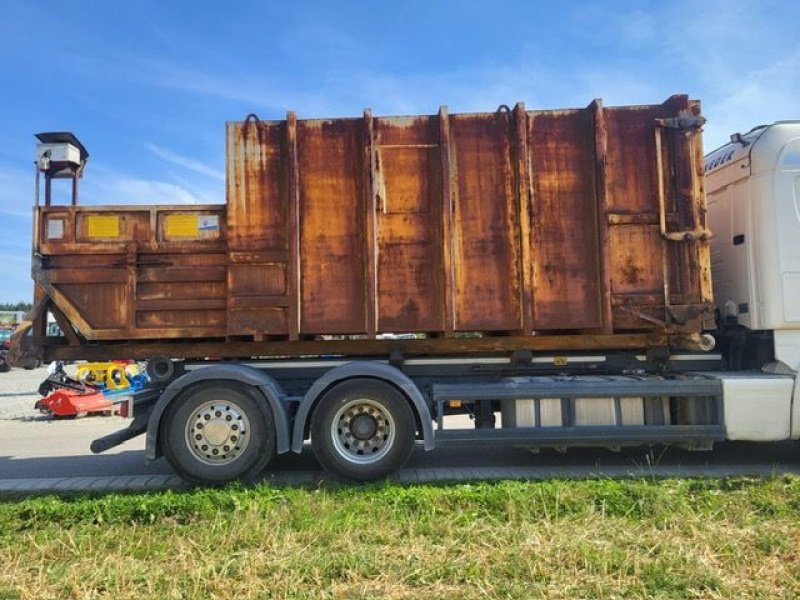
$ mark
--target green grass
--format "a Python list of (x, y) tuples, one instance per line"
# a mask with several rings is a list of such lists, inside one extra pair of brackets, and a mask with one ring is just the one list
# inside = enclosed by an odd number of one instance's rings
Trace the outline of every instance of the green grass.
[(765, 480), (567, 481), (486, 483), (439, 486), (387, 484), (361, 487), (279, 488), (267, 486), (168, 493), (65, 498), (47, 497), (0, 504), (0, 598), (247, 598), (251, 597), (346, 598), (642, 598), (800, 598), (800, 477)]

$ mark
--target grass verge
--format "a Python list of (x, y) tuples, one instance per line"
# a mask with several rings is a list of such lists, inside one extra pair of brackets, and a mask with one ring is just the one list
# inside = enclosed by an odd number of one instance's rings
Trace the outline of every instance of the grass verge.
[(47, 497), (0, 504), (0, 598), (247, 598), (251, 597), (366, 598), (538, 598), (688, 598), (800, 598), (800, 477), (763, 480), (567, 481), (482, 483), (445, 486), (384, 484), (358, 487), (280, 488), (267, 486), (170, 493), (65, 498)]

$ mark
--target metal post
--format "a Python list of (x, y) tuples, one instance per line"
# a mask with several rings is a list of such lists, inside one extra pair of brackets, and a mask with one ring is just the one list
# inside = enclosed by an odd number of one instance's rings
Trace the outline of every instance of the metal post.
[(52, 190), (51, 181), (51, 177), (49, 173), (45, 173), (45, 206), (51, 206), (51, 188)]
[(77, 203), (78, 187), (78, 178), (80, 171), (80, 166), (76, 171), (73, 176), (72, 183), (72, 192), (71, 205), (75, 207)]
[(35, 175), (34, 198), (34, 206), (38, 207), (39, 203), (40, 191), (40, 175), (38, 165), (34, 162)]

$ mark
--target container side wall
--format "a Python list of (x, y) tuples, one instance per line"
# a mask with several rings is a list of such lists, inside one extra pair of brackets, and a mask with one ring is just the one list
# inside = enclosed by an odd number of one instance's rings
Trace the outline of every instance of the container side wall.
[[(225, 333), (226, 282), (227, 260), (225, 252), (226, 228), (224, 207), (219, 205), (200, 206), (38, 207), (41, 242), (34, 266), (34, 277), (53, 302), (87, 339), (152, 339), (176, 337), (222, 337)], [(61, 222), (57, 227), (50, 223)]]
[(442, 172), (439, 151), (439, 124), (436, 116), (405, 119), (375, 119), (376, 153), (376, 203), (378, 226), (378, 329), (383, 332), (443, 331), (443, 282), (440, 205)]
[(78, 332), (68, 343), (192, 338), (227, 347), (239, 343), (268, 346), (290, 355), (294, 344), (327, 344), (346, 353), (380, 333), (425, 332), (436, 351), (467, 352), (481, 344), (461, 332), (483, 332), (482, 347), (502, 351), (508, 338), (519, 349), (549, 337), (548, 347), (593, 348), (623, 348), (639, 334), (655, 331), (661, 345), (671, 334), (700, 333), (711, 297), (708, 235), (705, 220), (699, 104), (675, 95), (659, 106), (605, 107), (598, 99), (584, 109), (527, 111), (523, 104), (496, 112), (450, 115), (445, 106), (434, 116), (374, 117), (369, 109), (357, 119), (300, 120), (291, 112), (285, 120), (264, 122), (254, 118), (227, 125), (227, 206), (53, 206), (36, 208), (34, 278), (40, 302), (35, 338), (44, 335), (44, 311), (53, 306), (61, 323), (72, 322)]
[(451, 142), (457, 179), (455, 194), (454, 228), (455, 328), (461, 331), (519, 330), (520, 326), (520, 283), (518, 264), (518, 230), (515, 185), (510, 150), (511, 121), (508, 113), (454, 115), (450, 117)]
[(228, 168), (228, 246), (229, 250), (227, 324), (227, 335), (282, 335), (288, 332), (287, 308), (289, 304), (287, 288), (288, 240), (287, 170), (285, 146), (286, 124), (250, 121), (228, 125), (228, 154), (230, 158)]
[(253, 251), (277, 249), (287, 249), (287, 219), (284, 197), (284, 165), (281, 151), (282, 145), (283, 125), (261, 122), (229, 123), (228, 132), (228, 155), (232, 164), (229, 170), (227, 199), (228, 203), (228, 246), (231, 251)]
[(595, 182), (594, 129), (592, 113), (588, 110), (529, 113), (529, 138), (531, 162), (532, 196), (531, 229), (533, 269), (534, 329), (541, 330), (563, 329), (593, 329), (601, 326), (600, 301), (596, 186)]
[(363, 143), (362, 120), (341, 119), (332, 121), (297, 121), (300, 211), (301, 313), (301, 333), (306, 334), (353, 334), (365, 332), (365, 274), (364, 225), (365, 213), (363, 189)]
[(607, 172), (608, 189), (607, 200), (611, 273), (610, 277), (615, 329), (647, 329), (657, 325), (652, 319), (664, 321), (664, 313), (662, 253), (664, 248), (659, 229), (659, 205), (657, 191), (655, 136), (655, 119), (660, 116), (660, 107), (630, 108), (606, 108), (606, 120), (608, 133)]

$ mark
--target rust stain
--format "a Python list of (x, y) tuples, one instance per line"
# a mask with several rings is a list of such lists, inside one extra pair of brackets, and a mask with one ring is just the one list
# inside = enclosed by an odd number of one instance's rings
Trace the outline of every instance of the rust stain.
[(623, 263), (621, 270), (624, 280), (629, 284), (634, 285), (642, 281), (642, 268), (637, 263), (635, 257), (631, 255), (627, 255)]

